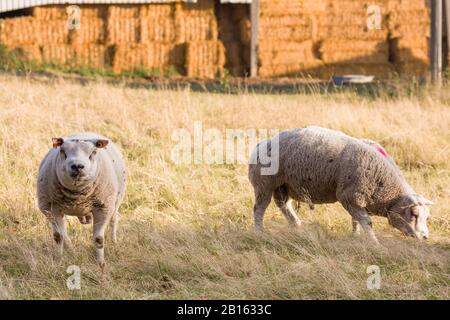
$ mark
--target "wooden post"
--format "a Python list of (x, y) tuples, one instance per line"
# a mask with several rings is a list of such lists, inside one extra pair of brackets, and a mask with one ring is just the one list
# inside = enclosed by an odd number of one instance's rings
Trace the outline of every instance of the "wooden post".
[(442, 17), (443, 19), (442, 10), (442, 0), (432, 0), (431, 5), (431, 32), (430, 55), (431, 79), (432, 83), (440, 84), (442, 75)]
[(251, 19), (251, 36), (250, 69), (250, 77), (258, 77), (258, 39), (259, 21), (260, 7), (259, 0), (253, 0), (251, 3), (250, 13)]

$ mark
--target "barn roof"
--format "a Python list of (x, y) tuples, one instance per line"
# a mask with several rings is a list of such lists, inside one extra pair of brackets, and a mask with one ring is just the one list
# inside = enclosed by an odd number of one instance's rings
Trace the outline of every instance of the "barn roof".
[[(161, 3), (180, 2), (196, 3), (198, 0), (0, 0), (0, 13), (10, 11), (26, 8), (37, 6), (55, 4), (114, 4), (137, 3)], [(252, 0), (221, 0), (222, 3), (250, 3)]]

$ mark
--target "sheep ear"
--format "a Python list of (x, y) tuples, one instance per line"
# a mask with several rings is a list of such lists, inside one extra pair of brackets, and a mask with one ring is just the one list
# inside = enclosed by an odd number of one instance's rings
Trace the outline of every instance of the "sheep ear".
[(434, 203), (430, 200), (429, 200), (422, 196), (419, 196), (418, 200), (418, 204), (421, 205), (433, 205)]
[(108, 145), (109, 141), (105, 139), (97, 139), (99, 140), (95, 140), (94, 143), (97, 148), (104, 148)]
[(55, 148), (59, 147), (64, 143), (64, 139), (62, 138), (52, 138), (53, 148)]

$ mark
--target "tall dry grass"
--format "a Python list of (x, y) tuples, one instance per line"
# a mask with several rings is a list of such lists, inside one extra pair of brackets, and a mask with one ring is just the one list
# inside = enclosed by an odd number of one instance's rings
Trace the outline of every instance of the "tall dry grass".
[[(156, 299), (175, 298), (195, 298), (334, 299), (449, 298), (450, 270), (449, 212), (450, 188), (450, 110), (445, 97), (403, 98), (374, 100), (349, 93), (322, 95), (261, 95), (251, 94), (229, 95), (160, 90), (132, 89), (98, 83), (85, 86), (61, 81), (48, 84), (7, 76), (0, 77), (0, 298), (95, 298), (99, 299), (122, 298)], [(169, 156), (174, 145), (170, 134), (179, 127), (192, 131), (194, 121), (202, 121), (204, 128), (289, 128), (314, 124), (341, 130), (349, 134), (378, 140), (397, 161), (416, 191), (434, 200), (430, 221), (431, 239), (425, 243), (404, 238), (381, 218), (374, 218), (375, 229), (384, 247), (378, 248), (351, 236), (351, 217), (338, 205), (319, 206), (314, 213), (301, 205), (299, 216), (305, 222), (299, 231), (291, 231), (274, 205), (270, 206), (265, 219), (267, 231), (263, 236), (252, 232), (251, 212), (253, 196), (245, 165), (174, 165)], [(51, 232), (44, 217), (36, 208), (35, 181), (39, 162), (50, 146), (51, 137), (80, 131), (95, 131), (108, 136), (120, 146), (125, 155), (130, 175), (119, 233), (119, 243), (114, 245), (107, 241), (106, 250), (108, 266), (103, 276), (95, 262), (91, 240), (91, 228), (79, 224), (77, 218), (69, 218), (69, 232), (74, 243), (74, 250), (67, 252), (61, 264), (54, 259)], [(82, 290), (70, 291), (66, 286), (68, 265), (79, 265), (82, 273)], [(378, 265), (382, 271), (381, 290), (367, 290), (368, 265)]]

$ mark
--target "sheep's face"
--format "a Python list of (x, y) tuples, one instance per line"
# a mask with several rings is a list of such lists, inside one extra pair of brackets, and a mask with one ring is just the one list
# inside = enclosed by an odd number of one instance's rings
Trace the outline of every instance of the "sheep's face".
[(61, 138), (53, 138), (53, 147), (59, 149), (56, 165), (57, 165), (57, 174), (60, 181), (64, 186), (71, 189), (78, 186), (78, 187), (83, 186), (94, 180), (98, 173), (98, 164), (97, 149), (106, 147), (108, 140), (99, 139), (91, 140), (65, 140)]
[(405, 206), (400, 206), (395, 210), (391, 211), (388, 215), (389, 221), (392, 226), (402, 231), (405, 235), (414, 237), (420, 239), (428, 239), (429, 235), (429, 231), (427, 225), (427, 221), (430, 214), (430, 211), (428, 206), (432, 204), (432, 202), (420, 196), (413, 198), (414, 202), (409, 205)]

